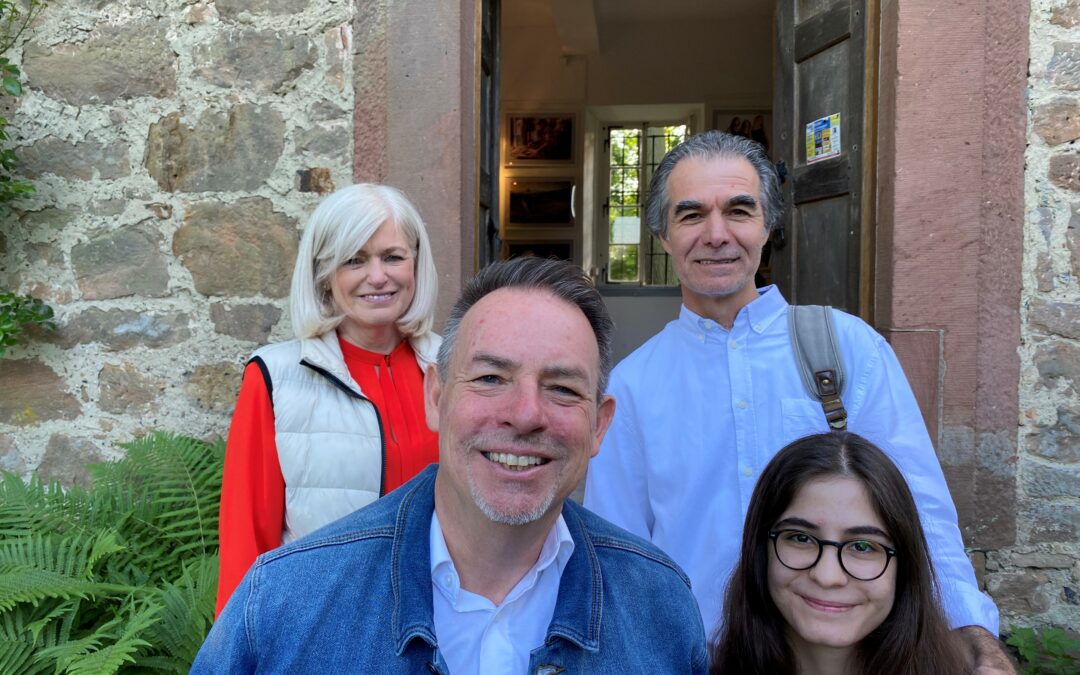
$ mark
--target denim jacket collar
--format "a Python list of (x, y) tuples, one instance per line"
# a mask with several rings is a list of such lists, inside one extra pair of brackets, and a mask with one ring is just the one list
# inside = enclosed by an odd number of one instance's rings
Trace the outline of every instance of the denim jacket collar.
[[(434, 502), (434, 485), (438, 467), (430, 466), (421, 473), (413, 488), (402, 500), (397, 513), (391, 557), (392, 575), (391, 580), (394, 603), (393, 627), (397, 654), (402, 655), (414, 639), (421, 639), (433, 648), (437, 646), (434, 625), (430, 566), (429, 532)], [(545, 642), (560, 637), (590, 652), (598, 652), (602, 606), (602, 580), (600, 564), (592, 541), (588, 536), (577, 505), (568, 500), (564, 504), (562, 514), (576, 546), (562, 573), (557, 603)]]

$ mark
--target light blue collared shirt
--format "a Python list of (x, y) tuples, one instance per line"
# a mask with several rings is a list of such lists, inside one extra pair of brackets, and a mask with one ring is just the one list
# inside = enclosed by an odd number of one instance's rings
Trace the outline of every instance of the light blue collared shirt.
[[(598, 456), (590, 462), (584, 505), (618, 525), (653, 542), (670, 555), (690, 577), (707, 632), (714, 631), (721, 615), (724, 589), (738, 557), (743, 523), (755, 481), (776, 451), (801, 436), (829, 431), (819, 402), (805, 392), (790, 345), (786, 301), (772, 285), (739, 311), (730, 330), (683, 307), (678, 318), (615, 367), (608, 390), (617, 400), (615, 417)], [(900, 365), (887, 342), (860, 319), (836, 310), (833, 318), (846, 378), (843, 401), (848, 414), (848, 429), (879, 445), (899, 467), (913, 492), (932, 555), (947, 616), (953, 628), (977, 624), (998, 635), (998, 613), (992, 601), (979, 590), (961, 538), (955, 508), (916, 401)]]
[(500, 604), (496, 605), (487, 598), (463, 589), (446, 544), (437, 515), (433, 510), (430, 531), (430, 551), (433, 592), (434, 627), (439, 649), (453, 675), (478, 675), (490, 673), (523, 674), (528, 671), (531, 651), (542, 645), (555, 609), (562, 572), (576, 547), (561, 513), (547, 536), (536, 562)]

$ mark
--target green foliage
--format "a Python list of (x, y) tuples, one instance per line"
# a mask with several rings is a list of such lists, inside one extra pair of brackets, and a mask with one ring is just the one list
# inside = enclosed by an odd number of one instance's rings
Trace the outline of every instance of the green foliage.
[[(17, 43), (31, 21), (46, 5), (42, 0), (27, 0), (20, 2), (9, 0), (0, 0), (0, 54), (4, 54)], [(0, 207), (34, 192), (34, 188), (28, 181), (18, 178), (13, 174), (18, 162), (15, 151), (11, 148), (4, 147), (9, 138), (6, 128), (9, 120), (0, 115)], [(5, 56), (0, 56), (0, 96), (18, 96), (22, 94), (21, 71)]]
[(207, 443), (191, 438), (156, 433), (122, 446), (128, 455), (118, 462), (91, 466), (92, 488), (65, 490), (35, 478), (27, 482), (6, 471), (0, 480), (0, 674), (155, 672), (186, 673), (212, 622), (217, 582), (217, 512), (225, 443)]
[(1015, 649), (1020, 658), (1021, 675), (1059, 675), (1080, 673), (1080, 634), (1053, 627), (1037, 630), (1027, 627), (1014, 629), (1005, 643)]
[(8, 347), (18, 344), (17, 338), (27, 326), (36, 325), (52, 330), (56, 328), (53, 318), (53, 309), (38, 299), (0, 291), (0, 358), (4, 355)]
[[(643, 280), (646, 284), (673, 284), (676, 280), (674, 274), (665, 275), (666, 256), (655, 237), (650, 234), (643, 248), (642, 236), (644, 232), (642, 218), (646, 199), (645, 190), (653, 170), (664, 155), (687, 137), (687, 125), (645, 126), (613, 128), (609, 131), (609, 187), (606, 206), (608, 215), (608, 261), (607, 282), (637, 282), (641, 273), (646, 272)], [(650, 269), (650, 264), (660, 263), (659, 271)]]
[[(16, 338), (26, 325), (37, 323), (53, 329), (52, 310), (40, 301), (29, 297), (0, 292), (0, 358), (4, 355), (7, 347), (16, 344)], [(34, 17), (46, 4), (41, 0), (0, 0), (0, 54), (5, 54), (18, 40)], [(15, 150), (7, 146), (9, 136), (7, 131), (8, 119), (0, 115), (0, 209), (5, 210), (10, 203), (33, 193), (35, 188), (27, 181), (16, 177), (15, 172), (18, 162)], [(22, 93), (21, 72), (6, 56), (0, 56), (0, 96), (18, 96)], [(0, 212), (1, 216), (7, 216), (7, 212)]]

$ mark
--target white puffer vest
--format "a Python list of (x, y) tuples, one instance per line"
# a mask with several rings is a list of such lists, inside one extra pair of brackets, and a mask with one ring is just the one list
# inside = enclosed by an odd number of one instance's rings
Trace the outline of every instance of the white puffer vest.
[[(378, 412), (349, 374), (343, 358), (336, 331), (331, 331), (318, 338), (290, 341), (259, 348), (252, 357), (262, 370), (274, 411), (277, 453), (286, 488), (283, 544), (299, 538), (372, 502), (382, 494), (385, 447)], [(441, 338), (432, 332), (409, 340), (421, 369), (435, 362)]]

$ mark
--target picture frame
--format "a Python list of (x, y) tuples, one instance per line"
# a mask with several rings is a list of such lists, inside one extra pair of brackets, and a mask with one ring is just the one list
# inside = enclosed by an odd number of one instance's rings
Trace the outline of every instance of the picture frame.
[(574, 252), (573, 239), (555, 239), (551, 240), (533, 239), (515, 239), (513, 240), (504, 240), (502, 246), (502, 258), (506, 260), (518, 257), (532, 256), (542, 258), (554, 258), (574, 262), (573, 256)]
[(572, 227), (576, 219), (575, 209), (576, 183), (574, 177), (507, 176), (505, 182), (506, 225), (510, 228)]
[(713, 128), (718, 130), (753, 139), (761, 143), (770, 155), (772, 148), (772, 117), (771, 110), (757, 109), (722, 109), (713, 111)]
[(572, 113), (509, 112), (504, 114), (503, 125), (503, 141), (504, 163), (509, 167), (541, 166), (550, 165), (573, 165), (576, 160), (575, 144), (576, 124), (576, 115)]

